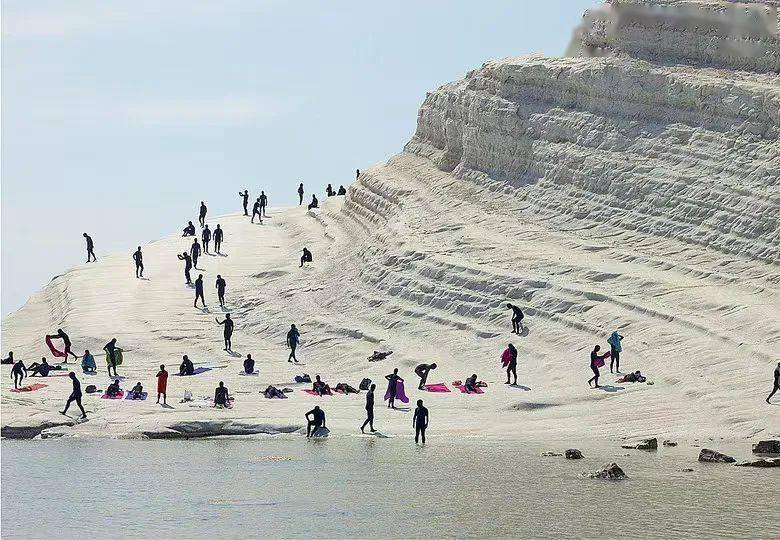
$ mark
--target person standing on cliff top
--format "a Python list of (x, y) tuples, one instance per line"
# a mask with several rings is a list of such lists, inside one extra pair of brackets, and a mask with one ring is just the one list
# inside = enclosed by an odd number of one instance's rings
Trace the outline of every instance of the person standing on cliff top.
[(94, 253), (94, 244), (92, 239), (86, 232), (82, 234), (86, 241), (86, 246), (88, 257), (86, 262), (96, 262), (96, 257)]
[(304, 187), (303, 183), (300, 183), (297, 191), (299, 196), (299, 205), (302, 205), (303, 198), (304, 194)]
[(205, 201), (201, 201), (199, 212), (199, 222), (201, 227), (205, 227), (205, 220), (207, 213), (207, 208), (204, 202)]
[(193, 267), (197, 269), (197, 265), (198, 259), (201, 253), (201, 247), (196, 237), (191, 246), (190, 251), (191, 259), (192, 257)]
[(192, 268), (192, 260), (190, 256), (187, 252), (183, 252), (183, 253), (177, 256), (179, 260), (185, 261), (185, 267), (184, 272), (187, 286), (188, 285), (192, 284), (191, 280), (190, 271)]
[(374, 415), (374, 410), (375, 394), (376, 384), (371, 384), (368, 392), (366, 396), (366, 402), (365, 407), (367, 416), (366, 419), (360, 428), (361, 432), (364, 432), (364, 428), (369, 424), (371, 433), (376, 432), (373, 425)]
[(202, 239), (204, 252), (207, 254), (209, 253), (209, 244), (212, 237), (212, 233), (208, 225), (206, 225), (202, 232)]
[(418, 400), (416, 408), (413, 415), (412, 423), (415, 430), (415, 443), (418, 444), (420, 437), (422, 440), (422, 444), (425, 445), (425, 432), (429, 423), (429, 412), (427, 408), (423, 406), (423, 400)]
[(239, 196), (242, 198), (244, 214), (246, 216), (248, 216), (248, 199), (249, 197), (248, 190), (245, 189), (243, 193), (239, 191)]
[(143, 264), (143, 257), (141, 249), (141, 246), (138, 246), (136, 252), (133, 253), (133, 259), (135, 263), (136, 271), (136, 278), (143, 278), (144, 265)]
[(204, 296), (203, 281), (203, 275), (199, 274), (198, 278), (195, 281), (195, 294), (194, 307), (197, 307), (197, 302), (200, 297), (201, 302), (204, 308), (206, 307)]
[(261, 217), (267, 217), (266, 210), (268, 198), (265, 194), (263, 190), (261, 190), (261, 194), (259, 198), (260, 204)]
[(254, 223), (254, 219), (256, 215), (257, 215), (259, 219), (259, 223), (262, 224), (263, 223), (262, 218), (260, 206), (261, 202), (260, 203), (260, 198), (258, 197), (253, 206), (253, 210), (251, 219), (251, 223)]
[(221, 228), (220, 224), (217, 224), (216, 228), (213, 232), (213, 238), (214, 242), (215, 250), (217, 254), (221, 254), (221, 246), (224, 236), (224, 232)]
[(165, 365), (160, 365), (160, 371), (156, 374), (157, 382), (157, 404), (161, 403), (160, 402), (160, 396), (164, 397), (163, 398), (163, 404), (166, 405), (167, 395), (167, 389), (168, 373), (165, 369)]
[(218, 298), (220, 306), (224, 308), (225, 304), (224, 298), (226, 287), (226, 281), (222, 278), (220, 274), (218, 274), (215, 284), (218, 294)]
[(232, 351), (232, 335), (234, 326), (234, 322), (231, 318), (230, 313), (226, 313), (224, 321), (220, 321), (215, 318), (216, 322), (220, 325), (224, 326), (223, 334), (225, 346), (224, 351)]
[(773, 396), (780, 388), (780, 362), (778, 362), (777, 366), (774, 371), (774, 383), (772, 391), (766, 399), (766, 403), (770, 403), (770, 400)]

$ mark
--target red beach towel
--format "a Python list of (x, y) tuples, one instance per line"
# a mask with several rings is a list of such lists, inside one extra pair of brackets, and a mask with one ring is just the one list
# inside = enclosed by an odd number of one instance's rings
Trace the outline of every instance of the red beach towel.
[(64, 357), (66, 356), (65, 352), (56, 349), (53, 343), (51, 338), (48, 336), (46, 336), (45, 339), (46, 344), (54, 357)]

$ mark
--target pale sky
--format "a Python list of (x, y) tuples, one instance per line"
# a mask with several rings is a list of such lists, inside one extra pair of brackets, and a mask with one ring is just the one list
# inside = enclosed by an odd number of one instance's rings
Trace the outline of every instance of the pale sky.
[(553, 56), (562, 55), (584, 10), (600, 3), (595, 0), (495, 1), (418, 0), (366, 1), (212, 1), (3, 0), (2, 9), (2, 315), (15, 310), (56, 275), (86, 260), (82, 232), (89, 232), (95, 240), (97, 256), (121, 250), (130, 255), (133, 248), (181, 229), (189, 218), (195, 221), (199, 200), (206, 200), (211, 216), (240, 210), (239, 189), (248, 188), (252, 197), (264, 188), (272, 206), (293, 204), (298, 181), (321, 193), (328, 182), (348, 185), (355, 171), (397, 154), (414, 131), (417, 111), (427, 91), (464, 75), (487, 60), (538, 51)]

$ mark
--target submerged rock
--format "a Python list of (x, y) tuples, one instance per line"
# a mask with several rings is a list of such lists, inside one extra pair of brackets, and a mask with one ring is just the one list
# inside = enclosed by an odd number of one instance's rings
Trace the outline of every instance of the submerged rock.
[(736, 460), (732, 457), (713, 450), (704, 448), (700, 452), (698, 459), (698, 461), (703, 462), (726, 463), (734, 463)]
[(766, 440), (764, 441), (760, 441), (752, 446), (752, 452), (758, 454), (780, 454), (780, 440)]
[(674, 447), (678, 445), (678, 443), (670, 440), (666, 440), (662, 443), (664, 447)]
[(625, 449), (631, 449), (651, 451), (657, 450), (658, 446), (658, 442), (657, 438), (650, 438), (642, 441), (638, 443), (630, 445), (622, 445), (621, 447)]
[(567, 449), (565, 452), (565, 458), (568, 459), (579, 459), (583, 458), (583, 456), (580, 450), (576, 449)]
[(691, 468), (684, 468), (680, 470), (682, 471), (680, 472), (692, 472), (695, 470)]
[(599, 470), (593, 473), (586, 474), (587, 477), (594, 478), (612, 480), (620, 480), (628, 478), (628, 476), (624, 472), (615, 462), (603, 465)]
[(541, 454), (542, 457), (559, 457), (563, 455), (563, 454), (556, 452), (550, 451), (546, 451)]
[(760, 459), (752, 461), (747, 461), (735, 464), (736, 466), (745, 467), (769, 468), (774, 467), (780, 467), (780, 458), (775, 458), (773, 459)]

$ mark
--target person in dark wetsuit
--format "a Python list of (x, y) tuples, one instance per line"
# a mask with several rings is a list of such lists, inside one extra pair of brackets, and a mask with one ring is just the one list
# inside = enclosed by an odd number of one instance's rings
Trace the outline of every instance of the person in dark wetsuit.
[(613, 373), (613, 365), (614, 365), (616, 373), (620, 374), (619, 368), (620, 352), (622, 352), (622, 347), (621, 342), (624, 337), (616, 331), (614, 331), (607, 340), (610, 345), (610, 373)]
[(317, 395), (321, 396), (325, 395), (329, 395), (332, 393), (329, 385), (323, 381), (321, 379), (320, 375), (316, 375), (315, 380), (312, 384), (312, 389)]
[(107, 365), (108, 371), (108, 375), (111, 376), (111, 372), (112, 366), (114, 371), (114, 376), (118, 376), (117, 372), (116, 363), (116, 352), (117, 348), (116, 345), (117, 339), (113, 338), (105, 345), (103, 349), (108, 355), (108, 361)]
[(366, 396), (366, 402), (365, 406), (367, 417), (360, 429), (362, 433), (367, 424), (370, 426), (370, 432), (376, 432), (373, 425), (374, 415), (374, 400), (376, 385), (372, 383)]
[(780, 391), (780, 362), (778, 362), (777, 366), (774, 371), (774, 380), (773, 389), (769, 395), (766, 399), (766, 403), (770, 403), (770, 400), (779, 389)]
[(510, 353), (510, 358), (509, 362), (506, 366), (507, 378), (506, 384), (510, 384), (510, 374), (514, 376), (514, 383), (511, 384), (517, 385), (517, 370), (516, 372), (517, 364), (518, 352), (514, 345), (510, 343), (507, 347)]
[(183, 253), (177, 256), (179, 260), (185, 261), (185, 267), (184, 272), (186, 280), (186, 284), (189, 285), (192, 283), (190, 273), (191, 268), (192, 270), (192, 259), (187, 252), (183, 252)]
[(179, 376), (190, 376), (194, 374), (194, 365), (187, 355), (183, 355), (183, 359), (179, 369)]
[(200, 205), (199, 212), (199, 222), (201, 227), (205, 227), (205, 220), (207, 213), (207, 208), (204, 202), (202, 200)]
[(255, 361), (252, 359), (251, 354), (247, 354), (246, 358), (243, 362), (244, 371), (246, 374), (250, 374), (254, 373)]
[(302, 251), (301, 261), (300, 264), (299, 268), (303, 267), (304, 263), (313, 261), (313, 258), (311, 253), (305, 246)]
[(398, 368), (395, 368), (392, 374), (386, 375), (386, 379), (388, 382), (388, 388), (387, 392), (388, 396), (388, 408), (395, 408), (394, 403), (397, 393), (397, 383), (405, 381), (398, 375)]
[(466, 393), (477, 393), (477, 374), (473, 374), (467, 378), (464, 384), (464, 388), (466, 391)]
[(140, 381), (130, 390), (129, 395), (130, 393), (130, 399), (142, 399), (143, 395), (143, 387)]
[(46, 358), (42, 357), (41, 363), (34, 362), (27, 367), (30, 377), (36, 376), (47, 377), (50, 372), (61, 369), (61, 366), (52, 366), (48, 364)]
[(72, 344), (70, 338), (60, 327), (55, 334), (45, 336), (51, 339), (62, 339), (63, 343), (65, 357), (64, 358), (64, 362), (67, 362), (68, 358), (68, 355), (73, 355), (74, 359), (78, 359), (78, 356), (71, 351)]
[(86, 263), (92, 262), (96, 262), (96, 257), (94, 253), (94, 244), (92, 239), (86, 232), (82, 234), (86, 241), (86, 245), (87, 253), (88, 257)]
[(230, 399), (229, 397), (228, 388), (224, 386), (224, 382), (220, 381), (219, 386), (215, 389), (214, 404), (215, 408), (217, 406), (228, 407)]
[(107, 396), (113, 397), (118, 396), (121, 391), (119, 379), (115, 379), (107, 388), (105, 392)]
[(328, 197), (331, 197), (335, 195), (335, 191), (333, 189), (331, 184), (329, 183), (326, 188), (326, 193)]
[(195, 294), (194, 307), (197, 307), (197, 301), (200, 297), (203, 307), (206, 307), (204, 296), (203, 283), (203, 275), (199, 274), (198, 278), (195, 281)]
[(603, 364), (603, 360), (607, 355), (599, 355), (600, 347), (599, 345), (596, 345), (593, 350), (590, 354), (590, 366), (595, 376), (588, 380), (589, 387), (594, 380), (595, 382), (595, 388), (600, 388), (598, 381), (600, 374), (599, 369), (599, 363)]
[(261, 189), (261, 193), (259, 199), (260, 205), (260, 209), (261, 217), (267, 217), (266, 211), (268, 198), (265, 194)]
[(245, 189), (244, 193), (240, 192), (239, 191), (239, 195), (242, 199), (244, 214), (246, 216), (248, 216), (248, 203), (249, 195), (248, 190)]
[(227, 313), (224, 320), (222, 321), (215, 319), (217, 323), (224, 326), (224, 331), (223, 333), (225, 345), (224, 351), (232, 351), (232, 342), (231, 338), (233, 333), (234, 323), (229, 313)]
[(288, 362), (298, 362), (295, 353), (298, 345), (300, 341), (300, 334), (294, 323), (291, 327), (287, 334), (286, 339), (287, 345), (291, 350), (290, 354), (288, 358)]
[(82, 396), (81, 385), (74, 372), (70, 372), (69, 376), (72, 381), (72, 391), (66, 402), (65, 407), (61, 414), (65, 415), (71, 403), (75, 401), (82, 413), (81, 419), (85, 419), (87, 416), (81, 400)]
[(217, 224), (216, 228), (213, 232), (213, 237), (216, 254), (221, 254), (221, 244), (223, 240), (224, 236), (224, 232), (221, 228), (220, 224)]
[(13, 352), (9, 350), (8, 356), (0, 361), (0, 364), (9, 365), (11, 365), (15, 363), (15, 361), (13, 357)]
[(311, 203), (308, 206), (308, 210), (310, 210), (314, 208), (318, 208), (318, 200), (316, 196), (316, 195), (313, 194)]
[(206, 254), (210, 253), (209, 252), (209, 243), (212, 237), (212, 232), (207, 224), (204, 228), (202, 234), (203, 249)]
[(217, 290), (220, 307), (224, 307), (225, 305), (224, 294), (225, 296), (226, 283), (224, 279), (218, 273), (215, 285)]
[(420, 382), (418, 386), (418, 390), (424, 390), (425, 385), (430, 371), (436, 369), (437, 365), (436, 363), (428, 364), (423, 363), (418, 365), (415, 369), (415, 374), (420, 377)]
[(315, 406), (312, 410), (306, 413), (305, 417), (307, 421), (307, 438), (313, 436), (319, 428), (325, 428), (326, 417), (324, 411), (319, 406)]
[(522, 311), (519, 307), (512, 304), (508, 302), (507, 307), (512, 310), (512, 318), (511, 320), (513, 329), (511, 333), (515, 333), (519, 335), (521, 332), (522, 326), (522, 322), (524, 315)]
[(300, 183), (297, 191), (299, 196), (299, 205), (303, 205), (302, 204), (304, 193), (304, 188), (303, 183)]
[(340, 185), (337, 195), (340, 196), (346, 195), (346, 190), (343, 185)]
[(429, 423), (429, 412), (427, 408), (423, 406), (423, 400), (417, 400), (417, 406), (413, 414), (412, 423), (415, 430), (415, 444), (419, 443), (420, 437), (422, 440), (422, 444), (425, 444), (425, 432)]
[(197, 269), (197, 265), (198, 259), (201, 254), (201, 247), (196, 238), (190, 248), (190, 254), (192, 259), (193, 267)]
[(260, 198), (258, 198), (255, 202), (253, 206), (253, 210), (251, 219), (251, 223), (254, 223), (255, 216), (257, 215), (259, 219), (259, 223), (261, 224), (263, 223), (262, 218), (260, 207)]
[(136, 251), (133, 254), (133, 259), (135, 263), (135, 268), (136, 278), (140, 278), (143, 277), (144, 266), (143, 263), (143, 257), (141, 249), (141, 246), (138, 246)]
[(187, 226), (183, 229), (183, 232), (182, 237), (193, 236), (195, 235), (195, 227), (191, 220), (189, 221)]
[(11, 377), (14, 382), (14, 388), (18, 389), (20, 384), (27, 375), (27, 369), (24, 364), (22, 360), (18, 360), (13, 366), (11, 370)]

